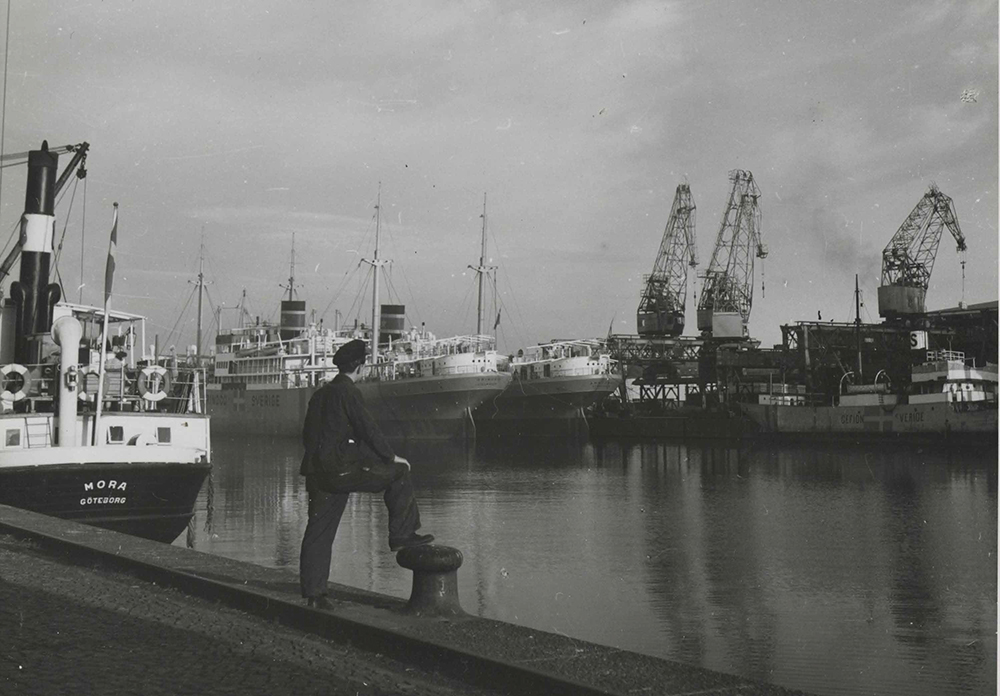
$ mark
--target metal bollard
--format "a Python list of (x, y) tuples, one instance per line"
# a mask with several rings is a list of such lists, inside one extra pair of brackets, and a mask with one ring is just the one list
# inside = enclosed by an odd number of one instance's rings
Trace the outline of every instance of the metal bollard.
[(413, 571), (413, 582), (411, 595), (405, 611), (418, 616), (460, 616), (465, 614), (460, 605), (457, 581), (457, 570), (463, 562), (462, 552), (452, 547), (433, 545), (424, 545), (405, 548), (397, 552), (397, 564)]

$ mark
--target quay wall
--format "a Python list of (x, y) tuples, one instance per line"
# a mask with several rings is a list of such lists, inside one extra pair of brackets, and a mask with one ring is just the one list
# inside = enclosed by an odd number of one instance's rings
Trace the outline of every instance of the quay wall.
[(45, 553), (93, 572), (123, 572), (147, 583), (173, 588), (193, 598), (212, 600), (259, 618), (264, 631), (272, 622), (349, 647), (378, 654), (440, 674), (443, 680), (457, 680), (493, 694), (628, 694), (632, 693), (683, 694), (785, 694), (800, 693), (734, 676), (479, 617), (429, 618), (405, 614), (405, 600), (340, 585), (331, 585), (334, 611), (319, 611), (306, 607), (299, 596), (297, 575), (286, 570), (266, 568), (0, 505), (0, 533), (30, 541)]

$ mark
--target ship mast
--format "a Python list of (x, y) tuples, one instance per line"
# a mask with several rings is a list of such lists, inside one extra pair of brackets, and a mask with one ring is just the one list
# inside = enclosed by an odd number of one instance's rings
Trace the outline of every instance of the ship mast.
[(486, 244), (486, 194), (484, 191), (484, 202), (482, 218), (483, 222), (482, 226), (481, 249), (481, 253), (479, 263), (477, 321), (477, 336), (482, 334), (484, 280), (485, 270)]
[(380, 199), (381, 187), (379, 184), (379, 188), (376, 207), (376, 227), (375, 242), (373, 264), (373, 279), (372, 330), (371, 362), (375, 365), (379, 341), (380, 308), (379, 287), (380, 274), (379, 259), (380, 227)]
[(198, 302), (195, 358), (200, 357), (203, 337), (203, 296), (205, 283), (204, 278), (204, 228), (203, 226), (201, 237), (199, 256), (199, 271), (195, 282), (198, 290)]
[(295, 255), (295, 233), (293, 230), (292, 237), (291, 255), (290, 264), (290, 275), (288, 281), (288, 301), (292, 301), (294, 299), (293, 295), (294, 291)]
[(363, 262), (371, 264), (373, 268), (372, 326), (371, 333), (371, 363), (375, 364), (377, 360), (377, 352), (379, 343), (380, 323), (380, 304), (379, 293), (380, 267), (387, 264), (391, 261), (379, 258), (380, 234), (380, 214), (381, 184), (380, 182), (376, 207), (376, 227), (374, 256), (372, 260), (362, 259)]
[(204, 280), (203, 263), (204, 265), (204, 234), (203, 232), (200, 248), (198, 283), (198, 313), (196, 351), (195, 356), (199, 358), (202, 344), (203, 318), (203, 302)]
[(484, 192), (484, 200), (482, 217), (481, 252), (478, 266), (473, 266), (469, 265), (468, 268), (474, 271), (478, 274), (478, 291), (477, 324), (476, 335), (483, 335), (484, 284), (486, 279), (486, 274), (497, 267), (486, 265), (487, 257), (486, 251), (487, 243), (487, 239), (486, 228), (487, 224), (486, 207), (486, 195)]
[(862, 374), (862, 354), (861, 349), (862, 345), (861, 332), (860, 305), (860, 293), (858, 281), (858, 276), (856, 273), (855, 284), (855, 300), (856, 308), (855, 327), (856, 339), (857, 361), (857, 375), (858, 383), (861, 384)]

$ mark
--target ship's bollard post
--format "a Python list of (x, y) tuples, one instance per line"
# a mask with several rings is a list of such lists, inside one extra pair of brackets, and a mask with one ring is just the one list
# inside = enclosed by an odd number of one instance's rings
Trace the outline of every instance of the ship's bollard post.
[(460, 550), (451, 547), (435, 545), (424, 545), (405, 548), (397, 552), (397, 564), (413, 571), (413, 584), (410, 598), (406, 608), (407, 613), (422, 616), (461, 616), (465, 614), (460, 605), (457, 580), (457, 571), (463, 561), (463, 556)]

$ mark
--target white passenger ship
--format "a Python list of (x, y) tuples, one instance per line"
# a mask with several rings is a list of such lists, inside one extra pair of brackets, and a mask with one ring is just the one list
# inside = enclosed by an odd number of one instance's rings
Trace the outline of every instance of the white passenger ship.
[[(311, 394), (338, 373), (331, 359), (339, 347), (355, 337), (371, 342), (371, 331), (363, 327), (346, 331), (333, 331), (313, 325), (300, 329), (286, 327), (296, 323), (289, 315), (300, 310), (304, 319), (304, 302), (283, 302), (284, 339), (281, 326), (261, 324), (224, 331), (217, 336), (213, 368), (208, 389), (208, 407), (217, 432), (300, 435)], [(458, 336), (440, 339), (425, 331), (410, 329), (379, 352), (376, 363), (364, 365), (362, 378), (357, 384), (372, 415), (386, 435), (393, 438), (443, 439), (467, 438), (476, 435), (471, 411), (484, 401), (501, 394), (511, 380), (510, 374), (498, 372), (498, 358), (491, 336)]]
[(519, 350), (517, 355), (502, 361), (501, 368), (512, 375), (511, 385), (498, 396), (483, 403), (473, 413), (480, 432), (500, 435), (559, 436), (587, 433), (585, 409), (601, 401), (619, 387), (622, 378), (614, 372), (616, 365), (604, 349), (602, 342), (596, 339), (579, 339), (547, 342)]
[(364, 261), (372, 266), (372, 326), (330, 331), (315, 324), (307, 326), (305, 301), (294, 300), (294, 245), (287, 299), (281, 302), (281, 325), (256, 324), (222, 332), (217, 337), (208, 406), (219, 432), (300, 435), (310, 398), (319, 387), (338, 373), (332, 359), (338, 347), (353, 339), (367, 340), (371, 359), (365, 366), (362, 379), (357, 384), (372, 415), (388, 438), (461, 439), (475, 437), (476, 427), (471, 413), (481, 403), (500, 394), (512, 380), (510, 374), (499, 371), (494, 338), (480, 333), (439, 339), (422, 329), (405, 330), (405, 308), (401, 305), (382, 305), (379, 300), (380, 268), (387, 262), (379, 257), (379, 194), (373, 259)]

